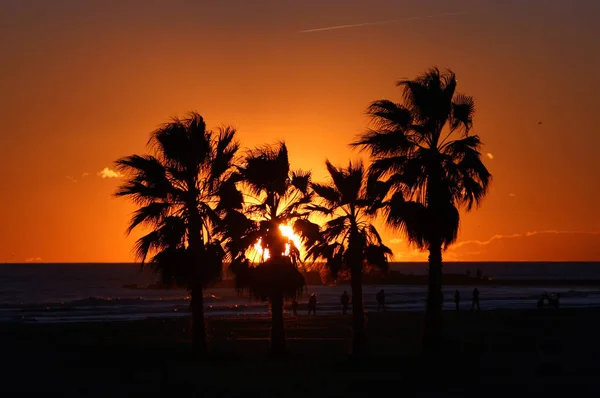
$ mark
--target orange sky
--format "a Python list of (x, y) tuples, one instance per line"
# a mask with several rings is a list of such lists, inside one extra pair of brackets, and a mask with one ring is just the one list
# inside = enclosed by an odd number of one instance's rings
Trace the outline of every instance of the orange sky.
[[(111, 196), (120, 180), (97, 175), (120, 156), (143, 151), (149, 134), (159, 123), (193, 109), (199, 111), (211, 126), (234, 124), (245, 147), (283, 139), (288, 143), (293, 168), (312, 169), (317, 180), (323, 178), (325, 157), (337, 163), (362, 156), (346, 146), (366, 127), (365, 107), (374, 99), (401, 99), (393, 83), (402, 77), (414, 77), (432, 66), (450, 67), (458, 74), (460, 91), (476, 97), (475, 131), (485, 142), (486, 163), (494, 178), (492, 189), (482, 208), (463, 217), (459, 243), (445, 255), (448, 260), (600, 260), (600, 211), (597, 205), (600, 181), (596, 152), (600, 142), (597, 124), (600, 60), (596, 42), (600, 34), (600, 2), (593, 0), (496, 1), (300, 0), (154, 1), (4, 0), (0, 2), (0, 143), (1, 197), (0, 261), (130, 261), (134, 237), (123, 236), (133, 205)], [(398, 260), (418, 260), (426, 257), (407, 248), (396, 233), (384, 233)], [(304, 33), (303, 30), (395, 20), (391, 22)]]

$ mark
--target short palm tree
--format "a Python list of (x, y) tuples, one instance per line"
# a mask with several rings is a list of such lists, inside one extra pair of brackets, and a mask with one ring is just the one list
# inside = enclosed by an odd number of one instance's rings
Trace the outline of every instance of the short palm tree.
[(197, 113), (190, 113), (185, 119), (174, 119), (153, 132), (148, 144), (154, 154), (148, 155), (132, 155), (116, 161), (117, 168), (126, 175), (126, 182), (117, 190), (116, 195), (130, 198), (139, 207), (132, 217), (128, 233), (140, 226), (149, 228), (150, 232), (140, 238), (135, 245), (135, 253), (143, 268), (147, 265), (160, 274), (164, 283), (174, 283), (187, 288), (191, 294), (192, 329), (193, 347), (199, 357), (208, 354), (204, 318), (203, 289), (221, 277), (225, 252), (214, 232), (228, 209), (241, 209), (243, 199), (235, 188), (233, 164), (239, 146), (235, 139), (235, 130), (226, 126), (217, 132), (208, 131), (202, 117)]
[(436, 67), (413, 80), (401, 80), (396, 84), (403, 89), (404, 103), (395, 103), (389, 100), (374, 101), (367, 110), (376, 128), (365, 133), (353, 145), (369, 150), (372, 160), (369, 172), (370, 178), (383, 183), (383, 190), (387, 192), (385, 206), (387, 223), (403, 232), (410, 242), (418, 247), (429, 251), (429, 275), (424, 342), (426, 347), (436, 349), (441, 341), (442, 325), (441, 311), (442, 305), (442, 251), (457, 240), (459, 224), (459, 207), (470, 211), (474, 204), (479, 205), (487, 191), (491, 176), (481, 159), (480, 148), (482, 144), (479, 137), (471, 134), (475, 107), (473, 98), (456, 92), (457, 81), (454, 73), (450, 71), (440, 72)]
[[(283, 312), (284, 299), (296, 299), (302, 292), (305, 286), (305, 280), (298, 268), (299, 250), (288, 237), (283, 236), (280, 226), (286, 226), (295, 220), (308, 215), (302, 208), (312, 199), (309, 191), (310, 173), (290, 170), (287, 147), (283, 142), (276, 147), (266, 146), (250, 151), (247, 155), (243, 166), (239, 167), (239, 177), (242, 189), (247, 195), (244, 212), (231, 212), (226, 218), (225, 234), (229, 237), (227, 247), (232, 256), (230, 268), (235, 277), (238, 290), (249, 292), (252, 297), (270, 303), (272, 319), (271, 342), (271, 350), (276, 355), (284, 354), (286, 350), (286, 343)], [(258, 254), (253, 248), (260, 246)]]
[(352, 294), (353, 338), (352, 356), (360, 357), (366, 354), (367, 341), (363, 303), (362, 273), (371, 267), (388, 270), (388, 257), (392, 255), (391, 250), (384, 245), (378, 232), (371, 222), (373, 218), (373, 205), (376, 201), (367, 188), (366, 173), (362, 163), (353, 164), (350, 162), (347, 168), (337, 168), (327, 160), (326, 164), (331, 180), (328, 184), (311, 184), (313, 191), (320, 199), (318, 204), (308, 205), (311, 210), (332, 218), (320, 229), (302, 218), (296, 222), (295, 228), (306, 241), (307, 251), (306, 258), (314, 260), (324, 260), (326, 266), (335, 279), (342, 273), (350, 272)]

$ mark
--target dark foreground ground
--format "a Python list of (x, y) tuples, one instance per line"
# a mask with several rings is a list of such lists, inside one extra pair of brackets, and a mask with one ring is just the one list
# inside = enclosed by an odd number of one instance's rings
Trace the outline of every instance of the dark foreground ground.
[(189, 353), (189, 321), (185, 319), (159, 319), (143, 321), (82, 324), (28, 325), (0, 324), (0, 397), (8, 397), (30, 392), (58, 392), (62, 396), (126, 396), (133, 393), (158, 392), (172, 396), (194, 393), (206, 396), (311, 396), (416, 396), (537, 396), (541, 393), (557, 396), (579, 396), (600, 393), (600, 309), (563, 309), (534, 311), (496, 311), (460, 314), (446, 313), (446, 348), (436, 365), (418, 354), (422, 315), (415, 313), (369, 314), (370, 357), (358, 364), (347, 357), (350, 336), (350, 317), (340, 316), (301, 317), (287, 320), (290, 357), (283, 359), (268, 358), (269, 319), (249, 319), (209, 320), (212, 359), (196, 362)]

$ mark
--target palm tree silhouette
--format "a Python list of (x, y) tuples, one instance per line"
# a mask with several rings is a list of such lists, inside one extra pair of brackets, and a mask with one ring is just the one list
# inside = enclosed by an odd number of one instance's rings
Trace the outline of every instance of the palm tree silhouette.
[(383, 202), (387, 223), (401, 231), (417, 248), (429, 250), (429, 276), (424, 338), (425, 347), (435, 349), (441, 341), (442, 325), (441, 311), (442, 305), (442, 251), (456, 240), (459, 226), (459, 208), (464, 207), (468, 212), (474, 204), (479, 205), (487, 191), (491, 176), (481, 160), (480, 148), (482, 144), (478, 135), (470, 135), (475, 107), (473, 98), (456, 92), (457, 81), (454, 73), (450, 71), (440, 72), (436, 67), (413, 80), (401, 80), (396, 84), (403, 89), (404, 104), (400, 104), (387, 100), (377, 100), (367, 109), (375, 128), (362, 135), (358, 141), (351, 144), (369, 150), (373, 162), (369, 170), (370, 179), (377, 182), (382, 195), (388, 194)]
[[(265, 146), (248, 152), (243, 166), (239, 167), (239, 178), (247, 197), (244, 212), (230, 212), (225, 221), (225, 235), (229, 237), (227, 247), (232, 256), (230, 269), (235, 277), (238, 290), (245, 291), (258, 300), (270, 302), (272, 316), (271, 347), (273, 354), (280, 355), (286, 352), (286, 342), (283, 313), (284, 300), (299, 297), (305, 286), (305, 280), (298, 268), (299, 250), (292, 241), (282, 235), (280, 226), (290, 224), (293, 220), (309, 216), (303, 208), (312, 199), (309, 191), (310, 173), (301, 171), (290, 171), (287, 147), (283, 142), (275, 147)], [(251, 255), (252, 249), (258, 243), (262, 248), (262, 253)]]
[(393, 252), (383, 244), (380, 236), (376, 229), (370, 222), (373, 218), (372, 206), (375, 200), (367, 189), (367, 180), (363, 164), (350, 162), (347, 168), (337, 168), (326, 160), (326, 167), (332, 180), (327, 184), (311, 184), (312, 189), (319, 197), (320, 203), (307, 206), (313, 211), (332, 218), (321, 229), (307, 220), (301, 219), (296, 222), (295, 228), (306, 241), (307, 250), (306, 259), (324, 260), (327, 268), (336, 279), (340, 273), (350, 272), (352, 295), (353, 334), (353, 356), (361, 357), (366, 354), (367, 341), (363, 303), (362, 276), (368, 266), (388, 270), (388, 258)]
[(139, 208), (134, 213), (127, 233), (140, 226), (150, 227), (151, 231), (136, 241), (135, 253), (142, 266), (147, 266), (159, 273), (164, 283), (175, 283), (188, 289), (191, 294), (192, 329), (193, 347), (198, 356), (207, 356), (207, 345), (204, 318), (203, 289), (211, 283), (221, 278), (225, 253), (215, 231), (228, 209), (242, 208), (243, 198), (235, 188), (233, 163), (239, 146), (235, 139), (235, 129), (225, 126), (217, 132), (207, 131), (204, 119), (198, 113), (192, 112), (183, 119), (175, 118), (153, 132), (148, 143), (153, 155), (132, 155), (116, 160), (117, 168), (126, 175), (127, 181), (117, 189), (116, 195), (130, 198)]

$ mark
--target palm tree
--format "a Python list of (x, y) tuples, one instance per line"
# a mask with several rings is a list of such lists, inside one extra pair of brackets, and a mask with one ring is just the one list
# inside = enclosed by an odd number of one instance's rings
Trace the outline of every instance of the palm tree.
[(384, 245), (376, 228), (370, 222), (373, 218), (372, 206), (375, 198), (371, 197), (367, 189), (367, 180), (362, 162), (353, 165), (351, 161), (347, 168), (337, 168), (326, 160), (326, 167), (332, 180), (327, 184), (311, 184), (312, 189), (319, 197), (321, 203), (308, 206), (310, 210), (332, 218), (321, 229), (303, 218), (296, 222), (295, 228), (306, 241), (307, 250), (306, 259), (323, 260), (334, 278), (345, 272), (350, 272), (352, 294), (353, 344), (352, 354), (356, 357), (363, 357), (366, 353), (367, 341), (363, 303), (362, 277), (364, 271), (371, 267), (387, 270), (389, 256), (393, 255), (390, 249)]
[(470, 134), (475, 110), (473, 98), (456, 92), (457, 81), (454, 73), (450, 71), (440, 72), (436, 67), (413, 80), (401, 80), (396, 84), (403, 89), (403, 103), (395, 103), (389, 100), (377, 100), (367, 109), (375, 128), (366, 132), (353, 145), (369, 150), (372, 160), (369, 172), (370, 178), (381, 183), (380, 187), (386, 195), (384, 203), (387, 224), (401, 231), (416, 248), (429, 250), (429, 276), (424, 338), (425, 348), (437, 349), (442, 337), (442, 252), (457, 239), (459, 224), (459, 207), (470, 211), (474, 204), (479, 205), (487, 191), (491, 176), (481, 159), (480, 148), (482, 144), (478, 136)]
[[(312, 200), (309, 191), (310, 173), (301, 171), (290, 171), (287, 147), (283, 142), (275, 147), (266, 146), (248, 152), (243, 166), (239, 168), (239, 178), (242, 186), (247, 195), (246, 205), (243, 212), (230, 212), (226, 218), (225, 227), (225, 235), (229, 237), (227, 247), (232, 256), (230, 268), (235, 277), (238, 290), (249, 292), (252, 297), (270, 303), (272, 317), (271, 348), (274, 355), (283, 355), (286, 350), (286, 343), (283, 312), (284, 300), (298, 298), (305, 286), (305, 280), (298, 268), (299, 250), (288, 237), (283, 236), (280, 226), (286, 226), (296, 219), (308, 216), (302, 207)], [(252, 249), (260, 245), (258, 253)], [(255, 256), (250, 255), (254, 251)]]
[(148, 145), (153, 154), (127, 156), (116, 161), (117, 168), (126, 175), (127, 181), (117, 190), (116, 195), (130, 198), (139, 208), (134, 213), (127, 233), (138, 227), (148, 227), (151, 231), (136, 241), (135, 254), (143, 267), (148, 266), (160, 274), (164, 283), (175, 283), (188, 289), (191, 293), (192, 335), (194, 351), (200, 356), (207, 356), (207, 345), (204, 318), (203, 289), (221, 277), (225, 252), (218, 238), (214, 233), (228, 209), (241, 208), (243, 199), (236, 190), (233, 169), (233, 163), (239, 146), (235, 139), (235, 129), (223, 126), (218, 132), (208, 131), (203, 116), (193, 112), (183, 119), (176, 118), (160, 127), (151, 134)]

